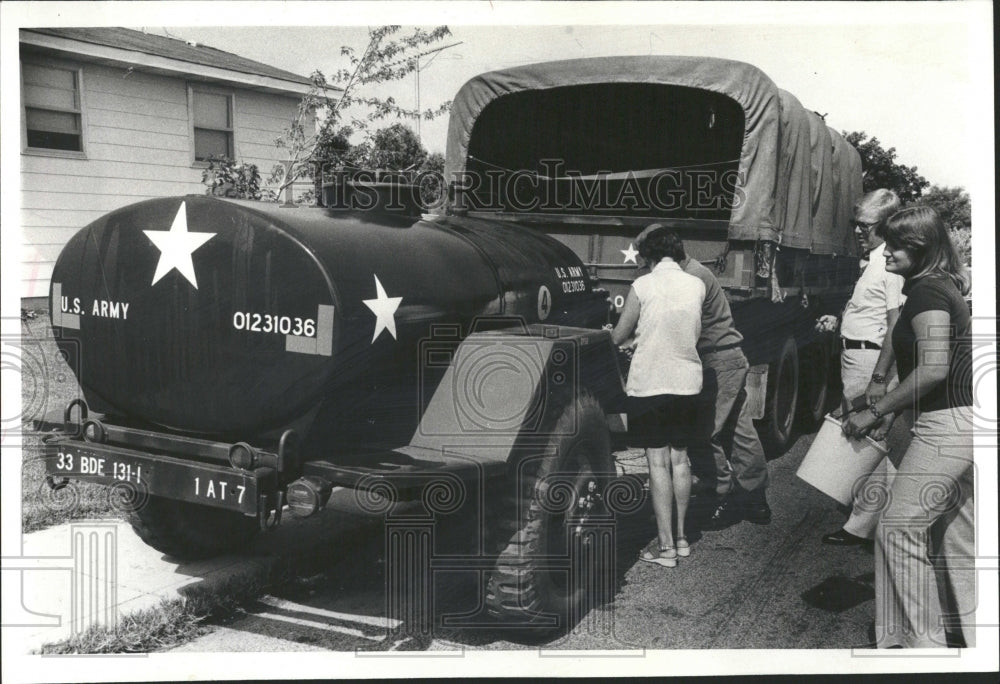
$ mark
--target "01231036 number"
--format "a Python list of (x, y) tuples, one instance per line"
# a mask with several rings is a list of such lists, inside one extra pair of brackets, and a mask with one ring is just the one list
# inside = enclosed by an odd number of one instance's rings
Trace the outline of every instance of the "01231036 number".
[(316, 335), (316, 323), (314, 319), (247, 312), (238, 312), (233, 313), (233, 329), (253, 332), (270, 333), (311, 337)]

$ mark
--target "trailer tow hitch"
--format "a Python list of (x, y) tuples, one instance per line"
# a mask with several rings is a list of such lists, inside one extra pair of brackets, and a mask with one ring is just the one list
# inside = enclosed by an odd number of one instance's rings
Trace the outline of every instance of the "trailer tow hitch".
[(265, 532), (270, 531), (278, 527), (281, 521), (285, 495), (283, 490), (279, 490), (276, 495), (276, 504), (273, 510), (269, 509), (268, 504), (268, 498), (266, 494), (261, 496), (261, 504), (258, 516), (260, 529)]
[(268, 496), (265, 494), (261, 496), (261, 503), (258, 516), (261, 531), (269, 531), (275, 529), (281, 522), (283, 509), (286, 502), (286, 491), (281, 487), (285, 479), (285, 472), (297, 474), (301, 467), (298, 450), (299, 446), (299, 435), (293, 428), (284, 431), (279, 441), (278, 455), (275, 466), (275, 480), (277, 484), (275, 498), (275, 505), (272, 510), (268, 505)]

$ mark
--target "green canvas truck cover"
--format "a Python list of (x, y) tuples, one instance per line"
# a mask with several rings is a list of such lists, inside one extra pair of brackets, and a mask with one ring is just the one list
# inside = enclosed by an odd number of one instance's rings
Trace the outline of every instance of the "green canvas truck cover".
[[(833, 170), (832, 165), (833, 143), (831, 132), (820, 115), (814, 112), (807, 112), (810, 136), (811, 164), (811, 216), (813, 226), (833, 226), (835, 197), (833, 187)], [(835, 246), (830, 238), (830, 231), (814, 230), (811, 234), (811, 252), (825, 254), (833, 253)]]
[[(860, 189), (860, 160), (852, 149), (844, 148), (819, 116), (807, 111), (793, 96), (780, 90), (766, 74), (750, 64), (717, 58), (678, 56), (630, 56), (581, 59), (535, 64), (485, 73), (468, 81), (457, 94), (451, 109), (446, 159), (446, 178), (456, 179), (470, 167), (470, 147), (476, 146), (476, 135), (497, 134), (496, 124), (488, 131), (476, 130), (477, 120), (491, 104), (519, 94), (606, 84), (648, 84), (667, 88), (700, 90), (720, 95), (734, 102), (742, 113), (742, 122), (722, 118), (726, 125), (742, 125), (742, 142), (739, 146), (736, 194), (742, 201), (735, 202), (729, 215), (728, 239), (749, 241), (764, 240), (820, 253), (851, 254), (854, 249), (844, 208), (852, 206)], [(601, 131), (595, 122), (592, 137), (581, 143), (578, 138), (567, 144), (615, 148), (615, 141), (636, 131), (623, 127)], [(634, 99), (620, 102), (610, 98), (597, 104), (602, 108), (635, 107)], [(537, 121), (548, 113), (538, 105), (531, 114)], [(664, 130), (663, 136), (683, 137), (683, 131)], [(649, 116), (635, 118), (642, 127), (650, 125)], [(510, 144), (519, 144), (517, 136), (511, 136)], [(635, 171), (650, 172), (640, 165)], [(842, 187), (847, 196), (837, 194)]]
[(780, 243), (791, 247), (807, 249), (811, 248), (813, 221), (810, 204), (812, 179), (809, 122), (807, 112), (793, 95), (783, 90), (779, 90), (780, 118), (780, 153), (777, 180), (777, 205), (780, 220)]
[(829, 236), (829, 250), (825, 249), (828, 245), (820, 245), (819, 253), (829, 253), (858, 255), (857, 242), (853, 235), (853, 206), (862, 193), (862, 174), (860, 156), (851, 144), (837, 131), (830, 129), (830, 133), (833, 144), (831, 158), (833, 193), (835, 197), (832, 226)]

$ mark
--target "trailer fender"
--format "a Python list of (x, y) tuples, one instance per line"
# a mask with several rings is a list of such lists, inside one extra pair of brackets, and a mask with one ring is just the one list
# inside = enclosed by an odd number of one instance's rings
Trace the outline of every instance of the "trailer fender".
[(547, 444), (555, 419), (582, 394), (592, 395), (606, 414), (624, 410), (624, 389), (615, 351), (607, 331), (557, 326), (532, 326), (475, 333), (460, 341), (453, 336), (433, 336), (420, 343), (420, 404), (425, 407), (409, 446), (414, 448), (475, 454), (490, 461), (508, 461), (517, 449), (531, 443)]

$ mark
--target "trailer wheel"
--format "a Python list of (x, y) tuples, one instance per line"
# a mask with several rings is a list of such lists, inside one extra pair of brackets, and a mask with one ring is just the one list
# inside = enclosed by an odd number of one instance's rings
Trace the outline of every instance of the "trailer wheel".
[(822, 421), (826, 413), (827, 400), (830, 396), (831, 356), (831, 347), (830, 340), (824, 338), (805, 348), (803, 356), (801, 390), (804, 398), (801, 409), (801, 416), (808, 427), (813, 428)]
[(154, 496), (150, 496), (146, 504), (128, 515), (128, 520), (136, 534), (148, 545), (165, 554), (181, 560), (196, 560), (219, 555), (236, 550), (249, 541), (260, 528), (256, 518), (207, 506)]
[(777, 360), (772, 368), (771, 375), (772, 381), (769, 388), (767, 402), (766, 440), (776, 453), (782, 453), (789, 447), (792, 436), (798, 400), (799, 368), (797, 346), (794, 338), (790, 337), (784, 341)]
[(588, 395), (580, 398), (559, 418), (546, 456), (525, 461), (519, 471), (504, 481), (500, 515), (494, 531), (497, 541), (498, 558), (487, 583), (486, 604), (488, 614), (503, 623), (527, 629), (536, 637), (565, 633), (590, 605), (586, 600), (594, 597), (595, 586), (607, 586), (607, 579), (598, 575), (615, 566), (599, 554), (615, 553), (586, 532), (597, 522), (609, 523), (613, 518), (604, 502), (605, 488), (616, 473), (605, 415), (596, 399)]

